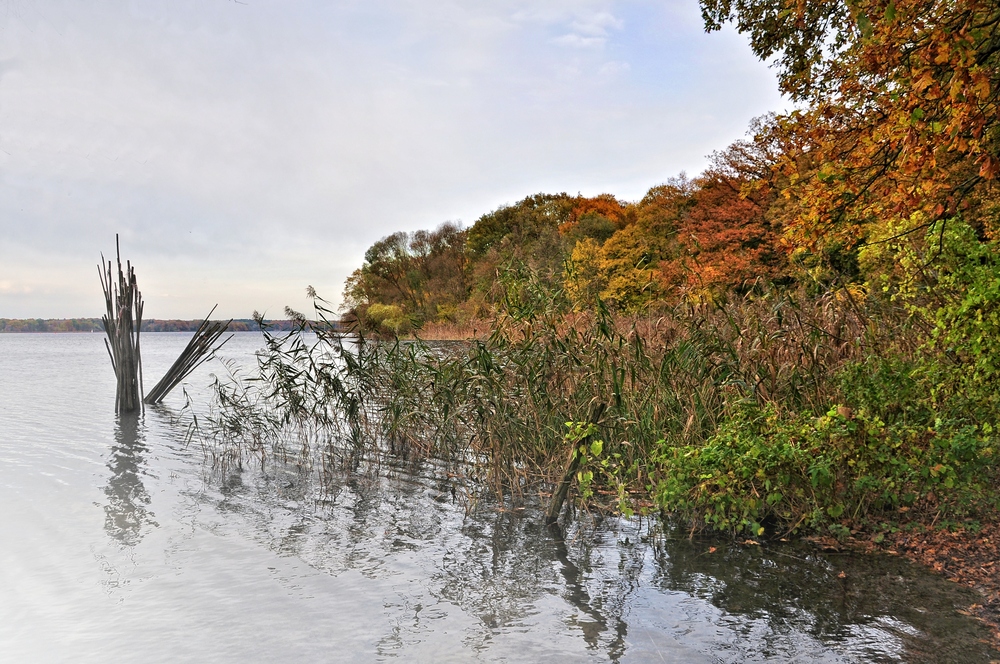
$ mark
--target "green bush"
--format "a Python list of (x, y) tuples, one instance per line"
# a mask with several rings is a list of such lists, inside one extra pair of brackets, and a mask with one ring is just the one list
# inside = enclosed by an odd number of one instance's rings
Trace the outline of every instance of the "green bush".
[(664, 443), (656, 458), (659, 479), (655, 487), (655, 500), (664, 511), (714, 529), (763, 535), (768, 528), (787, 531), (828, 527), (836, 533), (866, 518), (878, 519), (890, 510), (919, 505), (946, 515), (964, 515), (992, 496), (996, 442), (992, 426), (938, 420), (931, 428), (901, 422), (890, 426), (863, 408), (856, 412), (839, 405), (818, 418), (806, 413), (781, 416), (773, 408), (742, 404), (721, 425), (716, 435), (701, 445), (669, 447)]

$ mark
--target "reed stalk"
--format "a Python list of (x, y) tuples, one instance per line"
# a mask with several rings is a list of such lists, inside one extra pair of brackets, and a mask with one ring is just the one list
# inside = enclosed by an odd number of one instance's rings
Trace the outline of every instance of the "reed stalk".
[(210, 321), (211, 317), (218, 305), (216, 305), (201, 323), (185, 348), (161, 379), (151, 390), (144, 400), (145, 404), (154, 405), (160, 403), (171, 390), (179, 384), (199, 366), (203, 363), (213, 358), (218, 350), (232, 337), (228, 337), (216, 346), (219, 337), (227, 330), (232, 320), (226, 321)]
[(116, 234), (117, 280), (110, 260), (105, 263), (103, 255), (99, 271), (107, 312), (102, 316), (106, 337), (105, 342), (116, 377), (115, 413), (134, 412), (141, 409), (143, 390), (140, 345), (140, 334), (143, 310), (143, 300), (137, 284), (134, 268), (127, 262), (124, 270), (121, 262), (119, 238)]

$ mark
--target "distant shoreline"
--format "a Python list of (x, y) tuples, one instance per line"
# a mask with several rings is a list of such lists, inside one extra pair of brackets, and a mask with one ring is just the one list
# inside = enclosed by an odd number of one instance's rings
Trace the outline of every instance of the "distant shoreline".
[[(104, 332), (101, 318), (39, 319), (12, 319), (0, 318), (0, 333), (37, 333), (41, 332), (58, 333), (81, 333)], [(150, 319), (142, 321), (141, 332), (194, 332), (198, 327), (202, 320)], [(227, 330), (234, 332), (258, 331), (259, 327), (253, 319), (234, 319)], [(296, 322), (289, 320), (268, 320), (264, 322), (271, 330), (289, 331), (295, 328)]]

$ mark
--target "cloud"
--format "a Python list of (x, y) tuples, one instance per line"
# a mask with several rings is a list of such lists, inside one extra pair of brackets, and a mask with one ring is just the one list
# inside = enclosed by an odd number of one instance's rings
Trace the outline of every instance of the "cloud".
[(602, 36), (584, 36), (577, 34), (565, 34), (552, 40), (554, 43), (575, 48), (599, 48), (605, 46), (606, 38)]
[(608, 35), (609, 29), (621, 31), (624, 27), (624, 21), (616, 17), (610, 12), (599, 11), (579, 16), (572, 21), (571, 26), (575, 32), (585, 35), (598, 36), (602, 37)]
[(613, 31), (622, 31), (626, 25), (624, 21), (605, 9), (567, 5), (561, 6), (557, 3), (516, 12), (511, 19), (517, 23), (540, 25), (555, 34), (551, 39), (552, 43), (572, 48), (597, 49), (604, 47)]

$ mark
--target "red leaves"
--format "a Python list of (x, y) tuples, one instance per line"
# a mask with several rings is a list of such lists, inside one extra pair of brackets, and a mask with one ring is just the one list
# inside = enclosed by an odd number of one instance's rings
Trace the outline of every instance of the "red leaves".
[(709, 172), (697, 181), (699, 188), (693, 197), (693, 204), (688, 214), (679, 221), (677, 237), (689, 287), (698, 289), (743, 288), (760, 278), (771, 280), (781, 275), (787, 266), (787, 249), (779, 242), (779, 233), (772, 228), (766, 217), (769, 201), (767, 196), (762, 205), (742, 195), (744, 181), (715, 172)]

